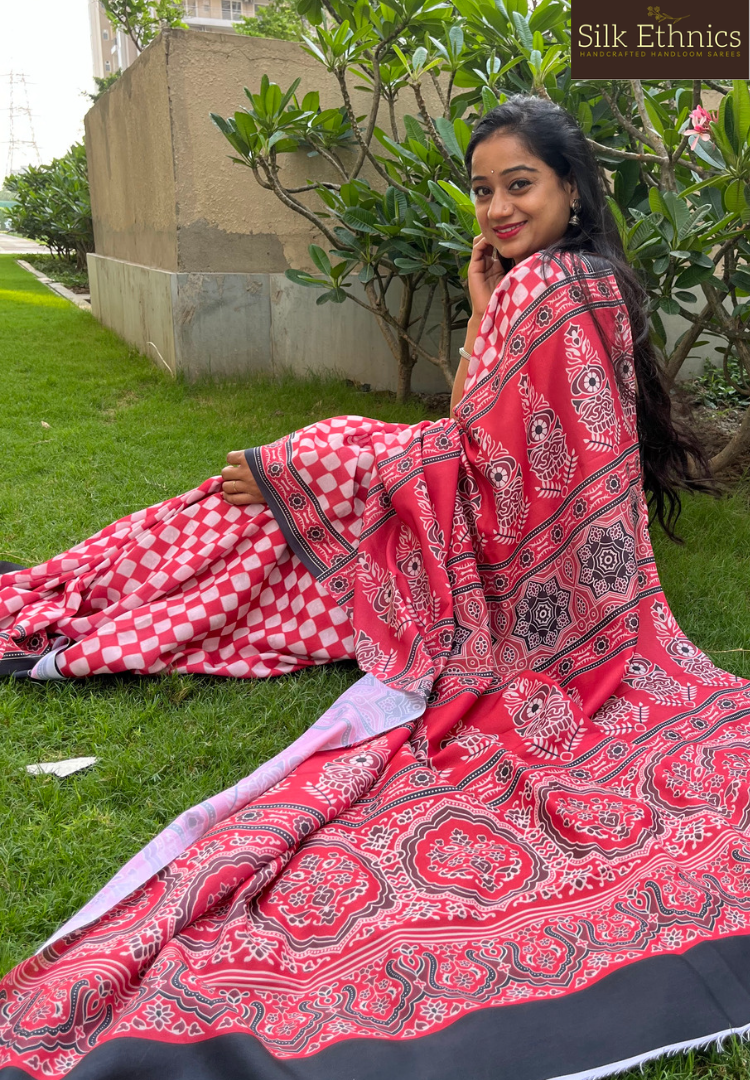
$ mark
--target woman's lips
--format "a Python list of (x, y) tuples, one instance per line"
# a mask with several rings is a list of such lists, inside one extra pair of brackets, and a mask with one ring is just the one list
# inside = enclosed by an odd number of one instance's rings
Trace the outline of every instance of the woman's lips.
[(527, 222), (520, 222), (511, 227), (501, 229), (499, 228), (494, 229), (495, 234), (500, 238), (503, 239), (511, 237), (517, 234), (520, 229)]

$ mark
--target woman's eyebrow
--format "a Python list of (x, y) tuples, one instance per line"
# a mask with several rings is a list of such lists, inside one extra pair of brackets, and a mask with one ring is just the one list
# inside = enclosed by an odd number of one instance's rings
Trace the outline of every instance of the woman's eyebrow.
[[(522, 164), (502, 170), (502, 172), (498, 175), (504, 175), (511, 172), (522, 170), (537, 172), (540, 170), (530, 166)], [(477, 174), (472, 176), (472, 182), (479, 180), (487, 180), (486, 176)]]

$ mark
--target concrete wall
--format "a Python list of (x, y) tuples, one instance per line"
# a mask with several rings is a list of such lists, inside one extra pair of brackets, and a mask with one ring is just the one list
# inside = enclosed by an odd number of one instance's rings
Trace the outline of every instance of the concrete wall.
[[(302, 80), (297, 94), (319, 88), (322, 108), (335, 105), (333, 78), (295, 43), (233, 34), (203, 34), (175, 30), (163, 42), (168, 64), (178, 216), (178, 269), (214, 272), (275, 273), (292, 267), (309, 268), (308, 244), (322, 240), (314, 226), (282, 204), (272, 192), (260, 188), (251, 171), (231, 161), (232, 149), (210, 120), (209, 111), (228, 117), (247, 103), (242, 86), (258, 92), (263, 72), (284, 91), (298, 75)], [(298, 154), (281, 156), (283, 182), (292, 187), (303, 185), (310, 179), (333, 179), (333, 169), (320, 159)], [(321, 205), (316, 195), (301, 198), (311, 206)]]
[(92, 314), (107, 327), (113, 330), (142, 353), (150, 357), (158, 364), (160, 360), (174, 374), (177, 370), (172, 305), (172, 279), (174, 275), (169, 272), (90, 254), (88, 261)]
[(87, 158), (96, 251), (138, 264), (169, 270), (178, 269), (177, 234), (177, 211), (165, 43), (157, 42), (142, 53), (138, 59), (94, 105), (85, 117)]
[[(250, 170), (231, 161), (232, 149), (210, 119), (210, 111), (227, 117), (247, 104), (243, 86), (257, 93), (263, 73), (285, 90), (297, 76), (302, 79), (297, 94), (319, 90), (322, 109), (340, 105), (338, 83), (296, 43), (234, 34), (171, 30), (161, 34), (86, 115), (86, 142), (92, 193), (96, 253), (166, 270), (213, 272), (275, 273), (292, 267), (312, 269), (307, 250), (311, 242), (325, 242), (314, 225), (281, 203), (274, 193), (259, 186)], [(314, 179), (341, 179), (324, 159), (298, 154), (280, 156), (281, 176), (288, 187), (296, 187)], [(351, 87), (351, 98), (358, 115), (368, 111), (370, 96)], [(312, 208), (321, 205), (315, 193), (297, 196)], [(361, 176), (372, 179), (372, 170), (364, 169)]]
[[(283, 276), (287, 267), (313, 269), (307, 250), (310, 242), (327, 243), (314, 226), (258, 184), (250, 171), (231, 161), (232, 149), (210, 119), (210, 111), (228, 116), (244, 106), (243, 85), (257, 92), (264, 72), (284, 89), (299, 75), (298, 95), (318, 89), (323, 109), (340, 105), (338, 85), (297, 43), (229, 34), (173, 30), (160, 35), (85, 116), (96, 252), (89, 260), (93, 312), (98, 319), (157, 362), (192, 379), (204, 374), (238, 377), (255, 371), (288, 368), (298, 372), (334, 370), (380, 389), (396, 389), (396, 364), (373, 317), (353, 304), (317, 306), (318, 291), (294, 285)], [(280, 157), (282, 177), (289, 188), (317, 179), (336, 179), (334, 169), (322, 159), (302, 153)], [(445, 380), (435, 367), (420, 361), (414, 371), (413, 388), (427, 392), (446, 391)], [(350, 88), (358, 115), (368, 110), (370, 96)], [(297, 196), (312, 208), (320, 203), (315, 193)], [(394, 305), (398, 305), (398, 288), (392, 288)], [(360, 175), (373, 180), (372, 169)]]

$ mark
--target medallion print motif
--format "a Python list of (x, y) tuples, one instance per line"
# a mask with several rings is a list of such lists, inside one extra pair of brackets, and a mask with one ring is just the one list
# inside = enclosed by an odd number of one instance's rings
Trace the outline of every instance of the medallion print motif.
[(621, 522), (616, 520), (610, 527), (595, 525), (590, 527), (584, 544), (577, 555), (580, 566), (580, 581), (591, 589), (595, 596), (599, 597), (608, 592), (618, 593), (624, 595), (629, 591), (631, 583), (636, 574), (635, 547), (635, 540), (630, 534), (626, 533)]
[(543, 583), (534, 580), (528, 583), (523, 597), (516, 606), (516, 619), (513, 634), (522, 640), (528, 652), (534, 651), (541, 645), (551, 647), (555, 646), (563, 630), (570, 625), (570, 591), (561, 588), (556, 576)]

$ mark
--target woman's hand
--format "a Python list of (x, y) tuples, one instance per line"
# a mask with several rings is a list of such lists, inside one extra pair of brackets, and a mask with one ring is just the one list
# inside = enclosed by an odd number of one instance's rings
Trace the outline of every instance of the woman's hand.
[(221, 471), (223, 495), (225, 501), (235, 505), (245, 505), (266, 502), (258, 486), (248, 465), (243, 451), (232, 451), (227, 454), (228, 465)]
[(472, 255), (468, 269), (468, 284), (472, 307), (472, 318), (479, 321), (484, 313), (495, 289), (505, 273), (496, 248), (480, 234), (474, 238)]

